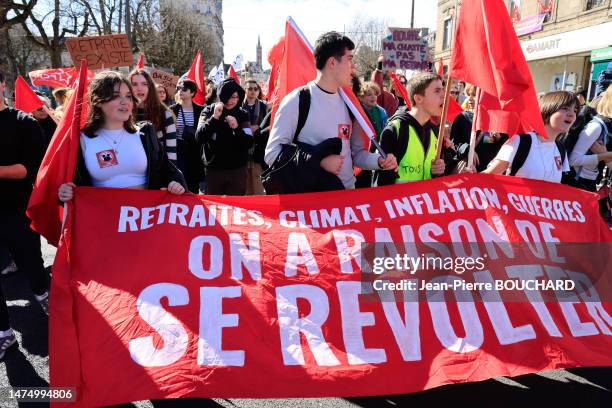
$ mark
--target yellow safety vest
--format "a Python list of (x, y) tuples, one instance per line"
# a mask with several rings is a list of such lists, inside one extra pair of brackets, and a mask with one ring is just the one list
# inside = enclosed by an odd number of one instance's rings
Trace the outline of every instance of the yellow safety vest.
[[(420, 139), (412, 126), (407, 125), (409, 130), (408, 144), (404, 155), (399, 163), (398, 177), (395, 183), (401, 183), (431, 179), (431, 162), (435, 159), (437, 140), (435, 133), (431, 129), (431, 139), (426, 153)], [(394, 124), (398, 140), (400, 135), (400, 121), (398, 119)]]

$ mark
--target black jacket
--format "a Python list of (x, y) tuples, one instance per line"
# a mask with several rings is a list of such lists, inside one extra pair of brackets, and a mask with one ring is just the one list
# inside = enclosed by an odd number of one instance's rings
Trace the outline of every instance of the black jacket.
[[(224, 109), (219, 119), (215, 119), (213, 115), (215, 105), (213, 104), (204, 108), (200, 117), (196, 134), (196, 139), (199, 144), (204, 145), (205, 155), (205, 160), (208, 167), (216, 169), (235, 169), (246, 165), (248, 160), (248, 152), (253, 144), (254, 139), (252, 135), (245, 133), (246, 128), (250, 133), (250, 126), (247, 112), (242, 109), (238, 105), (231, 110)], [(239, 126), (235, 129), (231, 129), (225, 119), (228, 115), (236, 118)]]
[[(158, 139), (153, 125), (149, 122), (145, 122), (140, 128), (139, 133), (141, 141), (147, 156), (147, 183), (146, 188), (150, 190), (156, 190), (167, 187), (171, 181), (175, 181), (179, 183), (187, 189), (186, 183), (182, 173), (173, 163), (168, 160), (165, 150)], [(81, 148), (78, 148), (78, 155), (77, 168), (75, 174), (74, 183), (78, 185), (87, 186), (91, 186), (92, 182), (90, 174), (86, 167)]]
[(269, 111), (260, 123), (258, 128), (254, 134), (254, 140), (253, 161), (261, 165), (264, 169), (268, 167), (264, 160), (265, 152), (271, 129), (270, 126), (271, 115), (271, 111)]
[(0, 166), (8, 166), (18, 164), (23, 165), (27, 171), (26, 179), (0, 179), (0, 212), (14, 212), (25, 213), (32, 190), (32, 186), (36, 179), (37, 173), (44, 154), (45, 143), (41, 127), (35, 119), (21, 110), (8, 107), (0, 111)]
[(183, 122), (182, 106), (179, 104), (175, 104), (170, 107), (176, 117), (177, 131), (177, 165), (182, 172), (185, 178), (191, 192), (198, 193), (198, 189), (199, 181), (204, 178), (204, 167), (202, 161), (201, 145), (195, 140), (195, 131), (198, 125), (198, 120), (204, 108), (204, 106), (193, 103), (193, 116), (194, 118), (193, 133), (187, 131), (183, 127), (183, 132), (179, 139), (178, 130), (178, 124)]
[(601, 72), (598, 77), (596, 85), (595, 96), (597, 96), (606, 91), (612, 82), (612, 61), (608, 65), (607, 69)]

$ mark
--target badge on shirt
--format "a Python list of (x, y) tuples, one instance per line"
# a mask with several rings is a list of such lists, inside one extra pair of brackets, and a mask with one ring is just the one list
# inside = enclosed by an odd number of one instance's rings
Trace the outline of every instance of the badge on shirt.
[(348, 140), (350, 138), (351, 130), (351, 125), (349, 124), (338, 124), (338, 133), (337, 137)]
[(101, 151), (96, 153), (96, 155), (100, 168), (112, 167), (113, 166), (118, 165), (118, 160), (115, 151), (111, 149), (112, 150), (107, 150)]
[(561, 171), (562, 169), (562, 162), (560, 157), (558, 156), (556, 156), (554, 157), (557, 169), (557, 170)]

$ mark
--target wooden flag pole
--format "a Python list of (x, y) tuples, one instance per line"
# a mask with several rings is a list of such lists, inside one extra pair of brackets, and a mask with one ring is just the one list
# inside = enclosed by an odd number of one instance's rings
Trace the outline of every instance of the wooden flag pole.
[(436, 151), (436, 159), (440, 158), (444, 141), (444, 136), (446, 120), (449, 102), (450, 92), (451, 85), (452, 79), (450, 75), (448, 75), (445, 90), (445, 94), (442, 115), (440, 119), (440, 126), (439, 130)]

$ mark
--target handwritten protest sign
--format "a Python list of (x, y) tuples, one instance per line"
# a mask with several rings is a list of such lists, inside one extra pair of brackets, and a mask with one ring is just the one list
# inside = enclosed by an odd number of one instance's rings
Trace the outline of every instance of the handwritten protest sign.
[(150, 69), (149, 71), (155, 83), (162, 85), (166, 90), (169, 95), (174, 95), (176, 86), (179, 79), (178, 77), (170, 73), (160, 70), (154, 69)]
[(424, 70), (429, 68), (428, 41), (420, 36), (420, 29), (396, 28), (390, 28), (391, 34), (386, 37), (382, 40), (382, 46), (384, 58), (383, 67), (384, 71), (399, 69), (406, 70)]
[(93, 69), (129, 66), (134, 64), (132, 51), (126, 34), (118, 34), (116, 35), (70, 38), (66, 40), (66, 45), (68, 50), (75, 65), (78, 65), (82, 59), (87, 60), (88, 68)]

